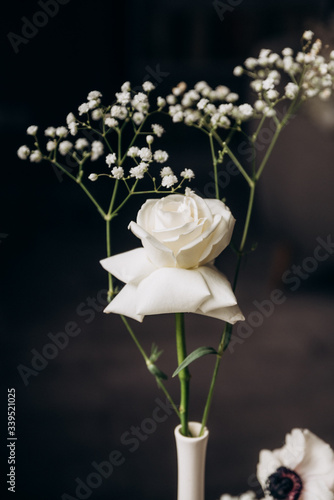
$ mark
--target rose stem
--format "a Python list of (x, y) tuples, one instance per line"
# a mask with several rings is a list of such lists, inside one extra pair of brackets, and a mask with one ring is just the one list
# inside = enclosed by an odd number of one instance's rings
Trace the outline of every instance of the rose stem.
[[(179, 372), (180, 388), (181, 393), (179, 410), (180, 414), (181, 429), (181, 433), (185, 436), (190, 436), (188, 425), (188, 412), (189, 390), (190, 374), (188, 368), (188, 366)], [(184, 313), (176, 313), (175, 316), (176, 337), (177, 357), (179, 366), (183, 362), (187, 355), (186, 350), (185, 332), (184, 323)]]

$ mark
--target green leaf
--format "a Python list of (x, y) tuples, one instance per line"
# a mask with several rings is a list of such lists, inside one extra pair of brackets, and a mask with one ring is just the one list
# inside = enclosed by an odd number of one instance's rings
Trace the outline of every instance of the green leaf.
[(190, 364), (197, 359), (209, 354), (218, 354), (218, 353), (215, 349), (211, 347), (207, 347), (203, 346), (204, 347), (200, 347), (187, 356), (184, 360), (173, 373), (172, 377), (174, 377), (181, 371)]

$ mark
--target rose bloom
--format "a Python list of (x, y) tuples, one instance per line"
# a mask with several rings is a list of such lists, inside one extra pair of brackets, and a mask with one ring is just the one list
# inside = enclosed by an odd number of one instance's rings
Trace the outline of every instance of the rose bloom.
[(273, 451), (265, 450), (260, 451), (259, 463), (257, 469), (257, 477), (268, 498), (272, 499), (289, 500), (334, 500), (334, 453), (330, 446), (308, 430), (294, 429), (286, 437), (285, 445), (281, 448)]
[(145, 315), (182, 312), (191, 312), (205, 315), (233, 323), (244, 318), (239, 308), (230, 284), (226, 277), (218, 271), (213, 264), (214, 260), (230, 242), (235, 222), (230, 211), (223, 202), (213, 199), (202, 199), (187, 188), (186, 195), (172, 194), (158, 200), (148, 199), (139, 210), (136, 222), (131, 222), (129, 228), (141, 240), (143, 247), (110, 257), (101, 261), (103, 267), (126, 285), (104, 310), (120, 314), (142, 321)]

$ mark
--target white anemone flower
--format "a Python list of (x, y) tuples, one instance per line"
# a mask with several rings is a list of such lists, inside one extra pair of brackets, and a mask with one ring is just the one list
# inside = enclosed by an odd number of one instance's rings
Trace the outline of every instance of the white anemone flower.
[(273, 451), (265, 450), (260, 451), (259, 463), (257, 469), (257, 477), (268, 498), (284, 500), (334, 500), (334, 453), (328, 444), (306, 429), (294, 429), (286, 436), (285, 445), (281, 448)]

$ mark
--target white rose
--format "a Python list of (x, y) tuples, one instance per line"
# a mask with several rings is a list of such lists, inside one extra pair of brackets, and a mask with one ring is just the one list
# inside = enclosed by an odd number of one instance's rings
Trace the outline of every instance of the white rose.
[(227, 278), (213, 266), (213, 261), (230, 242), (234, 226), (235, 220), (226, 205), (218, 200), (202, 199), (188, 189), (185, 196), (180, 194), (173, 194), (159, 200), (148, 199), (137, 214), (137, 222), (131, 222), (129, 228), (142, 242), (143, 247), (105, 259), (101, 263), (104, 268), (126, 284), (122, 290), (106, 308), (104, 312), (112, 312), (125, 315), (141, 321), (145, 315), (181, 312), (192, 312), (218, 318), (232, 323), (244, 319)]
[[(313, 500), (334, 500), (334, 453), (330, 446), (307, 429), (294, 429), (286, 436), (285, 445), (281, 448), (273, 451), (261, 450), (257, 470), (257, 476), (262, 488), (275, 498), (283, 498), (283, 491), (286, 499)], [(280, 490), (281, 497), (277, 496)]]

